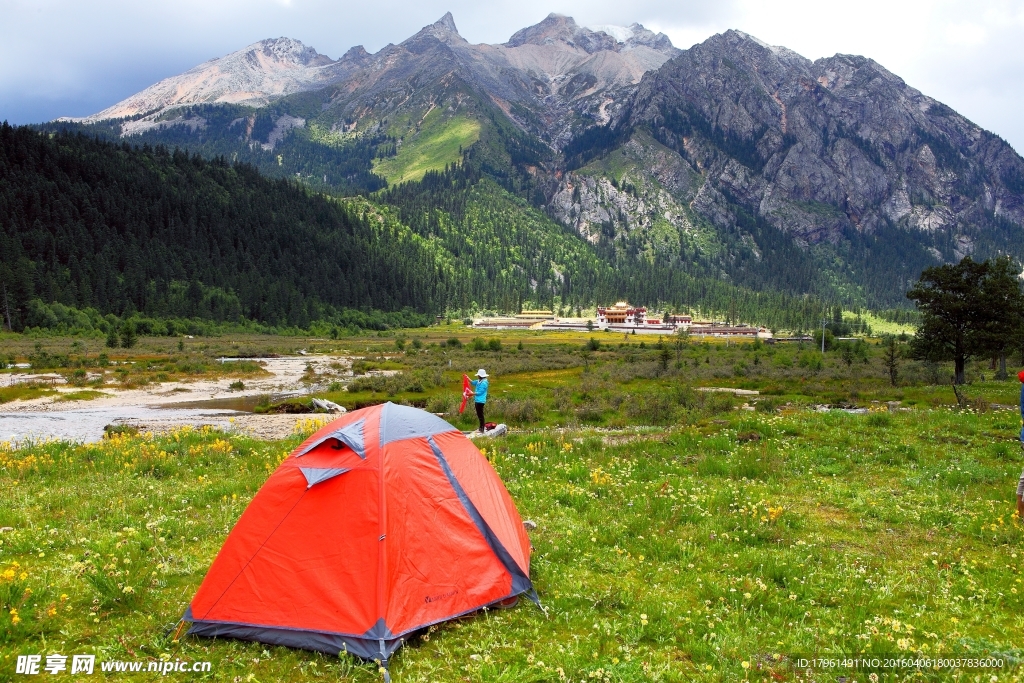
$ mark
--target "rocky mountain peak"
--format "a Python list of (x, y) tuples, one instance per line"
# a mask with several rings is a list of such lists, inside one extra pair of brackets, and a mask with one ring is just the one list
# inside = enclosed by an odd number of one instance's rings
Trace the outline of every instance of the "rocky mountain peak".
[(518, 47), (529, 44), (541, 46), (561, 43), (582, 49), (589, 54), (604, 50), (617, 51), (621, 48), (620, 42), (614, 37), (602, 31), (595, 31), (578, 25), (572, 17), (552, 13), (539, 23), (516, 32), (504, 46), (509, 47)]
[(453, 18), (452, 12), (446, 12), (439, 20), (423, 28), (415, 35), (402, 44), (415, 43), (425, 37), (430, 36), (444, 43), (450, 43), (454, 41), (461, 42), (465, 42), (459, 33)]
[[(1024, 162), (1009, 146), (950, 109), (917, 91), (875, 61), (865, 57), (840, 54), (812, 62), (788, 49), (769, 45), (741, 31), (730, 30), (695, 46), (645, 77), (629, 108), (633, 128), (647, 128), (708, 179), (707, 192), (717, 189), (724, 199), (706, 197), (699, 212), (721, 228), (730, 225), (730, 205), (738, 206), (793, 237), (799, 244), (839, 243), (846, 235), (879, 233), (895, 228), (916, 230), (918, 235), (946, 235), (932, 245), (949, 259), (971, 252), (973, 241), (990, 238), (964, 234), (965, 226), (990, 225), (1000, 220), (1024, 226)], [(664, 112), (677, 112), (678, 121), (665, 121)]]
[(517, 47), (528, 44), (542, 45), (557, 40), (570, 41), (578, 27), (573, 18), (551, 12), (544, 20), (534, 25), (518, 30), (505, 44), (506, 47)]
[(362, 45), (358, 45), (351, 48), (343, 55), (339, 62), (350, 62), (358, 64), (364, 64), (373, 57)]
[(631, 35), (627, 40), (623, 41), (629, 49), (638, 46), (646, 46), (658, 51), (674, 51), (675, 49), (671, 41), (667, 35), (663, 33), (655, 33), (638, 23), (634, 23), (629, 28)]
[(458, 35), (458, 30), (455, 24), (453, 16), (451, 12), (446, 12), (441, 18), (432, 24), (433, 28), (449, 31)]
[(341, 64), (294, 39), (282, 37), (259, 41), (233, 53), (207, 61), (179, 75), (165, 79), (103, 111), (82, 120), (88, 122), (134, 116), (186, 105), (206, 103), (245, 103), (263, 106), (273, 98), (325, 85), (337, 76), (334, 72)]
[(638, 23), (634, 23), (629, 26), (607, 25), (598, 25), (589, 27), (590, 31), (604, 33), (611, 36), (622, 45), (622, 50), (627, 50), (642, 46), (661, 52), (676, 52), (668, 36), (662, 33), (655, 33)]
[[(245, 50), (251, 55), (261, 54), (264, 58), (283, 63), (290, 63), (303, 66), (324, 66), (334, 62), (330, 58), (317, 52), (314, 48), (305, 45), (300, 41), (286, 37), (282, 37), (274, 39), (265, 39), (250, 46)], [(234, 53), (225, 58), (229, 58), (238, 53)], [(210, 61), (220, 61), (216, 59)]]
[(746, 56), (750, 56), (758, 54), (770, 54), (779, 61), (786, 64), (803, 67), (808, 67), (812, 62), (791, 49), (781, 46), (774, 46), (752, 35), (736, 29), (731, 29), (711, 37), (698, 47), (713, 46), (722, 49), (733, 51)]

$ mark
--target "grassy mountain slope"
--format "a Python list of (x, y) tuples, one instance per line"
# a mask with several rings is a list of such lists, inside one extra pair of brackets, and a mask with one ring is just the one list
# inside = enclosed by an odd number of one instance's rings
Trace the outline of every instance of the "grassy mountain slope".
[(460, 161), (463, 149), (469, 147), (479, 139), (481, 124), (478, 120), (464, 115), (447, 117), (436, 109), (431, 109), (416, 125), (414, 129), (405, 131), (406, 135), (398, 138), (401, 144), (395, 156), (377, 160), (374, 165), (374, 172), (382, 176), (391, 184), (420, 180), (428, 170), (442, 170), (450, 164)]

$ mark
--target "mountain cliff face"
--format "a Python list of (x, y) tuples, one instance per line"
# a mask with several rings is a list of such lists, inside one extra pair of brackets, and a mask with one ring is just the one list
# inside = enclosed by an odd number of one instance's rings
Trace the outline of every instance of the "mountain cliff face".
[[(562, 177), (551, 203), (552, 214), (591, 242), (607, 241), (621, 250), (659, 253), (671, 259), (693, 258), (682, 245), (692, 243), (697, 254), (709, 256), (724, 247), (729, 259), (746, 264), (725, 270), (739, 280), (751, 272), (787, 268), (794, 259), (807, 261), (801, 268), (821, 269), (847, 295), (895, 305), (923, 267), (973, 254), (1024, 253), (1024, 161), (1009, 145), (939, 102), (920, 93), (870, 59), (842, 54), (812, 62), (785, 48), (771, 46), (738, 31), (728, 31), (684, 52), (647, 74), (605, 127), (595, 127), (569, 144), (576, 168)], [(713, 225), (720, 241), (695, 239), (701, 225)], [(780, 243), (779, 233), (792, 244)]]
[[(628, 116), (619, 125), (648, 128), (658, 140), (675, 150), (717, 189), (802, 243), (835, 242), (847, 227), (870, 233), (886, 223), (926, 232), (952, 230), (998, 218), (1024, 225), (1024, 203), (1021, 196), (1024, 163), (1009, 145), (935, 100), (925, 96), (870, 59), (844, 54), (812, 62), (786, 49), (768, 46), (741, 32), (729, 31), (690, 49), (644, 80), (630, 103)], [(711, 193), (702, 212), (714, 220), (716, 207), (727, 215), (728, 209)]]

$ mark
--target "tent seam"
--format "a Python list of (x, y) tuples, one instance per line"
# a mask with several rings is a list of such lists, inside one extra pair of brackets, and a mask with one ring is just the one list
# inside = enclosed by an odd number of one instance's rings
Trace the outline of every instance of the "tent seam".
[(527, 573), (518, 564), (501, 541), (487, 523), (466, 492), (450, 467), (443, 453), (431, 436), (427, 440), (444, 473), (457, 496), (473, 522), (496, 557), (513, 579), (513, 594), (518, 594), (514, 589), (516, 577), (526, 582), (527, 588), (524, 592), (532, 591), (533, 585)]

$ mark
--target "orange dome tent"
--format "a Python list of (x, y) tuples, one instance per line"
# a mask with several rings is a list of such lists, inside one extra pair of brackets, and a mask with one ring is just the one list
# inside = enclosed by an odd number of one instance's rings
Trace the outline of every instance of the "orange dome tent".
[(344, 651), (386, 664), (390, 656), (415, 631), (523, 593), (537, 600), (529, 577), (530, 543), (512, 499), (494, 470), (469, 439), (439, 417), (415, 408), (389, 403), (348, 413), (316, 432), (295, 450), (268, 479), (235, 525), (184, 615), (193, 635), (237, 638), (337, 654)]

